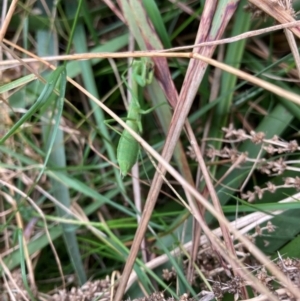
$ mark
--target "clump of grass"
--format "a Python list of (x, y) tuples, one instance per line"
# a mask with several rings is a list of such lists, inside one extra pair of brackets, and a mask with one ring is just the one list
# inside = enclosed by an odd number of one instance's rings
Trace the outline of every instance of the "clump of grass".
[[(292, 2), (259, 0), (259, 8), (264, 10), (264, 18), (254, 19), (243, 9), (246, 3), (232, 0), (202, 1), (203, 6), (193, 3), (162, 1), (119, 1), (117, 5), (111, 2), (69, 1), (51, 2), (37, 1), (37, 6), (12, 0), (9, 13), (3, 0), (3, 17), (0, 35), (5, 58), (1, 63), (6, 68), (1, 88), (1, 185), (0, 300), (120, 300), (128, 297), (138, 301), (207, 300), (229, 294), (235, 299), (266, 298), (294, 298), (297, 292), (300, 254), (294, 246), (299, 232), (299, 157), (298, 124), (300, 119), (297, 53), (291, 32), (298, 37), (298, 27), (283, 30), (289, 42), (281, 47), (282, 34), (269, 32), (274, 18), (281, 23), (293, 21), (298, 8)], [(142, 108), (153, 107), (164, 102), (170, 104), (156, 108), (155, 113), (142, 117), (143, 129), (139, 142), (147, 151), (142, 151), (137, 165), (127, 177), (122, 178), (117, 165), (116, 152), (122, 122), (118, 117), (127, 117), (126, 106), (132, 91), (122, 80), (125, 69), (130, 83), (131, 63), (127, 61), (137, 49), (145, 51), (155, 66), (155, 77), (152, 83), (138, 95)], [(170, 53), (168, 59), (156, 53), (160, 50), (195, 43), (209, 43), (195, 48), (193, 54)], [(198, 54), (217, 58), (210, 66), (199, 58)], [(251, 30), (266, 26), (265, 36), (256, 36)], [(251, 0), (249, 6), (257, 17), (257, 0)], [(70, 53), (82, 53), (83, 60), (74, 60), (74, 56), (62, 56)], [(229, 37), (226, 43), (210, 44), (224, 35)], [(273, 263), (266, 256), (278, 257), (277, 253), (286, 255)], [(155, 155), (155, 150), (162, 154), (157, 162), (146, 154)], [(242, 33), (248, 38), (231, 39)], [(186, 151), (191, 143), (192, 147), (186, 158)], [(171, 173), (165, 176), (166, 168)]]

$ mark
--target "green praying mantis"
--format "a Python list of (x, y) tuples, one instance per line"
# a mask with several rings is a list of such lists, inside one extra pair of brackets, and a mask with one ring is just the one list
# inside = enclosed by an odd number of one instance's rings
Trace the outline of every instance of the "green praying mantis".
[[(138, 92), (139, 86), (144, 87), (152, 82), (154, 74), (154, 63), (148, 58), (143, 58), (139, 60), (134, 60), (132, 64), (132, 83), (131, 88), (132, 96), (128, 111), (126, 125), (136, 132), (140, 134), (142, 131), (141, 114), (147, 114), (155, 109), (155, 107), (145, 111), (141, 109), (140, 104), (138, 98)], [(129, 171), (137, 161), (139, 152), (139, 144), (126, 129), (122, 133), (118, 144), (117, 151), (117, 159), (122, 177), (125, 177)]]

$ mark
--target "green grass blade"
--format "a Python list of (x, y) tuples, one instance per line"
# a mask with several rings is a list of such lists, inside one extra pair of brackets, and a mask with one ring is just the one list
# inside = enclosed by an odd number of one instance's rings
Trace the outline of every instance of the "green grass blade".
[(55, 87), (57, 80), (58, 80), (63, 68), (59, 67), (54, 71), (50, 77), (49, 81), (45, 86), (41, 94), (37, 100), (31, 107), (11, 128), (0, 140), (0, 144), (2, 144), (16, 132), (19, 128), (22, 125), (38, 110), (43, 106), (48, 104), (48, 101)]
[(27, 279), (27, 274), (25, 264), (25, 254), (23, 242), (23, 233), (22, 229), (18, 229), (18, 241), (19, 245), (20, 259), (21, 273), (24, 286), (27, 292), (31, 299), (31, 300), (36, 301), (32, 292), (29, 286)]
[[(55, 109), (51, 111), (50, 109), (44, 113), (45, 117), (52, 116), (55, 122), (53, 127), (51, 122), (43, 126), (43, 137), (46, 154), (46, 160), (49, 156), (49, 166), (54, 167), (66, 168), (66, 157), (64, 143), (64, 134), (62, 130), (60, 130), (58, 126), (60, 123), (61, 112), (55, 113)], [(62, 224), (64, 243), (70, 257), (71, 263), (76, 273), (78, 280), (81, 285), (85, 283), (87, 278), (85, 272), (82, 262), (76, 235), (76, 229), (71, 225)], [(38, 50), (39, 55), (55, 55), (57, 52), (56, 44), (55, 42), (57, 38), (55, 33), (50, 30), (48, 31), (41, 31), (39, 30), (37, 34), (38, 45), (40, 45)], [(51, 184), (53, 188), (53, 196), (62, 203), (65, 207), (70, 208), (71, 206), (70, 194), (68, 188), (60, 182), (53, 179), (51, 179)], [(65, 72), (61, 78), (60, 87), (60, 96), (58, 102), (58, 107), (62, 110), (66, 84), (66, 75)], [(65, 216), (65, 214), (57, 204), (56, 208), (58, 216)], [(54, 3), (51, 1), (47, 1), (50, 8), (55, 10)], [(39, 3), (43, 14), (47, 14), (42, 3)], [(67, 47), (71, 47), (72, 40), (70, 39)], [(58, 68), (65, 70), (65, 65)], [(78, 20), (74, 18), (74, 23), (76, 24)], [(78, 19), (79, 12), (75, 15)]]
[(47, 140), (48, 144), (46, 147), (46, 155), (45, 157), (43, 166), (36, 180), (36, 182), (38, 182), (43, 174), (47, 165), (49, 159), (52, 153), (54, 144), (55, 144), (56, 139), (56, 135), (59, 130), (59, 126), (60, 122), (62, 116), (64, 99), (65, 95), (66, 83), (66, 73), (64, 67), (62, 69), (60, 81), (59, 98), (56, 103), (57, 103), (57, 107), (55, 103), (54, 110), (53, 110), (55, 115), (49, 120), (53, 119), (54, 123), (54, 127), (50, 126), (48, 127)]
[(6, 84), (0, 86), (0, 92), (1, 94), (7, 92), (24, 85), (36, 79), (36, 77), (34, 74), (30, 74), (25, 76), (24, 76)]
[(159, 10), (155, 1), (153, 0), (143, 0), (142, 2), (148, 15), (150, 19), (153, 24), (156, 31), (165, 47), (166, 48), (171, 48), (172, 46), (169, 35), (167, 31), (161, 14)]
[[(214, 122), (208, 137), (220, 138), (224, 135), (221, 131), (222, 127), (227, 126), (227, 119), (229, 115), (229, 110), (232, 103), (233, 95), (235, 86), (237, 81), (237, 76), (224, 72), (222, 73), (220, 95), (226, 95), (218, 104), (215, 108), (213, 114), (214, 118)], [(246, 41), (242, 40), (235, 43), (232, 43), (227, 46), (227, 50), (225, 60), (224, 62), (236, 68), (240, 68), (241, 60), (242, 59)], [(235, 24), (236, 24), (233, 28), (231, 35), (234, 36), (241, 33), (246, 32), (250, 27), (250, 15), (245, 12), (241, 3), (235, 15)], [(219, 149), (221, 146), (221, 142), (214, 142), (213, 144), (216, 149)], [(228, 91), (232, 91), (232, 93), (228, 94)], [(214, 174), (215, 170), (211, 172)]]

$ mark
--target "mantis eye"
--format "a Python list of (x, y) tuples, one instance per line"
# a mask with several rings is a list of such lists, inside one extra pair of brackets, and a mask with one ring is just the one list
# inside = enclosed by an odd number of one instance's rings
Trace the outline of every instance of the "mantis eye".
[(146, 73), (145, 78), (146, 84), (150, 84), (152, 82), (154, 74), (154, 63), (152, 61), (148, 61), (146, 64)]

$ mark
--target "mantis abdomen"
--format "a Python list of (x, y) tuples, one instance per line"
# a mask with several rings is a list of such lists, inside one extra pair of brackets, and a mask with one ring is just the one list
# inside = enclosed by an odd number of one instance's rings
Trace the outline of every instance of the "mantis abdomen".
[[(123, 177), (125, 177), (132, 167), (137, 161), (139, 152), (139, 144), (127, 130), (124, 130), (120, 138), (117, 150), (117, 160), (119, 164), (121, 173)], [(138, 133), (139, 133), (139, 127), (137, 121), (127, 120), (126, 124), (133, 130)]]

